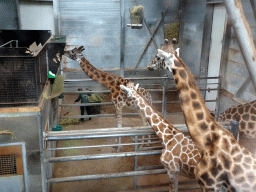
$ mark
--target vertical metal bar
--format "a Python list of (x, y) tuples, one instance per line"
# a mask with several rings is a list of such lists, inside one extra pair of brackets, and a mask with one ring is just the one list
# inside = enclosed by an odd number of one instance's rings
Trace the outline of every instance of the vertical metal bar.
[(24, 180), (25, 188), (25, 192), (29, 192), (28, 177), (27, 164), (26, 155), (26, 151), (25, 142), (23, 142), (21, 143), (22, 149), (22, 154), (23, 164)]
[(255, 21), (256, 19), (256, 8), (254, 0), (250, 0), (251, 5), (254, 15)]
[[(166, 113), (166, 104), (167, 106), (166, 102), (166, 98), (167, 84), (167, 80), (169, 79), (166, 79), (168, 78), (164, 79), (163, 85), (162, 100), (162, 115), (165, 119)], [(163, 76), (167, 77), (167, 75), (165, 75)]]
[(53, 0), (53, 3), (54, 17), (55, 33), (55, 35), (60, 35), (60, 23), (59, 8), (59, 0)]
[(250, 27), (245, 18), (240, 0), (224, 0), (224, 3), (228, 14), (232, 24), (242, 53), (245, 61), (245, 63), (248, 69), (248, 72), (252, 80), (252, 83), (256, 91), (256, 52), (252, 36)]
[[(138, 156), (135, 156), (134, 159), (134, 171), (137, 171), (138, 169)], [(133, 183), (133, 190), (136, 190), (137, 188), (137, 176), (132, 177), (134, 178)], [(138, 145), (135, 145), (134, 147), (134, 151), (137, 152), (138, 150)], [(138, 143), (138, 136), (135, 136), (134, 141), (136, 143)]]
[(220, 67), (220, 74), (219, 83), (218, 98), (217, 98), (218, 100), (216, 105), (217, 109), (216, 114), (215, 112), (215, 117), (218, 118), (220, 114), (220, 96), (221, 96), (220, 92), (222, 87), (226, 87), (226, 80), (225, 82), (226, 76), (226, 70), (228, 59), (229, 48), (230, 44), (231, 34), (231, 25), (229, 21), (228, 21), (226, 25), (225, 33), (224, 38), (224, 43), (222, 51)]
[[(38, 114), (38, 119), (39, 135), (39, 142), (40, 154), (41, 168), (42, 184), (42, 192), (47, 192), (47, 184), (46, 171), (44, 159), (45, 155), (44, 154), (44, 148), (43, 133), (42, 122), (42, 118), (41, 113), (39, 116)], [(42, 114), (42, 111), (41, 112)]]
[(120, 23), (121, 21), (120, 26), (121, 26), (120, 33), (120, 76), (123, 77), (124, 77), (124, 57), (125, 41), (125, 11), (124, 2), (125, 4), (124, 0), (120, 0)]
[(16, 40), (16, 48), (18, 48), (18, 40)]
[(217, 93), (216, 104), (215, 119), (216, 119), (216, 121), (219, 116), (220, 101), (220, 97), (221, 83), (221, 76), (219, 79), (219, 83)]
[(55, 98), (56, 110), (55, 118), (56, 117), (55, 119), (57, 120), (55, 121), (57, 126), (59, 123), (59, 99), (57, 98)]
[(19, 5), (19, 0), (16, 0), (16, 4), (17, 14), (17, 25), (18, 25), (17, 29), (19, 30), (21, 27), (21, 23), (20, 19), (21, 17)]
[[(209, 57), (210, 53), (211, 41), (212, 28), (213, 18), (214, 8), (214, 4), (211, 4), (207, 3), (206, 6), (206, 11), (204, 21), (204, 26), (202, 44), (202, 48), (200, 66), (199, 76), (202, 77), (207, 77), (208, 75)], [(201, 82), (199, 83), (204, 85), (203, 86), (199, 86), (201, 87), (199, 88), (206, 89), (207, 79), (202, 79), (198, 82)], [(202, 95), (205, 100), (206, 93), (204, 90)]]
[(231, 126), (231, 131), (230, 131), (234, 136), (237, 141), (239, 141), (239, 123), (236, 121), (232, 121), (230, 122)]

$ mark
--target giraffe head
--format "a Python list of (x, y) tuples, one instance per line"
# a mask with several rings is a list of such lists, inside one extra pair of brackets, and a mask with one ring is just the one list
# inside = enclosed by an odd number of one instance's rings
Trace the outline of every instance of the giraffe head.
[(158, 49), (158, 53), (157, 55), (149, 65), (148, 68), (150, 70), (160, 70), (167, 69), (171, 70), (172, 66), (173, 68), (175, 57), (178, 56), (179, 56), (179, 49), (178, 47), (173, 55), (173, 53), (169, 53), (161, 50), (162, 49)]
[(175, 57), (178, 56), (179, 56), (179, 48), (177, 48), (174, 53), (170, 53), (163, 51), (160, 49), (158, 49), (158, 53), (152, 61), (148, 66), (147, 69), (153, 71), (151, 70), (156, 70), (171, 69), (172, 64), (173, 65)]
[(137, 90), (138, 90), (139, 84), (136, 84), (136, 87), (133, 82), (129, 82), (126, 86), (122, 85), (120, 85), (120, 88), (126, 92), (128, 97), (134, 97)]
[[(159, 54), (157, 54), (153, 59), (149, 65), (148, 65), (147, 69), (151, 71), (154, 70), (160, 70), (167, 69), (168, 67), (164, 61), (164, 57), (159, 56)], [(175, 37), (170, 43), (168, 39), (165, 39), (164, 43), (161, 47), (161, 51), (162, 50), (168, 53), (175, 53), (175, 51), (178, 55), (179, 54), (178, 51), (179, 49), (174, 50), (174, 45), (177, 44), (177, 40)]]
[(78, 60), (82, 57), (84, 57), (82, 53), (83, 50), (84, 52), (84, 48), (85, 47), (81, 46), (77, 48), (75, 48), (73, 49), (68, 51), (64, 51), (64, 55), (73, 60)]

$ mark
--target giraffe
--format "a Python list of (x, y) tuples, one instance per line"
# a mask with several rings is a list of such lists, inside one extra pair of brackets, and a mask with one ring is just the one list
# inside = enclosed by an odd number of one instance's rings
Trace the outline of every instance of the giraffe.
[(126, 90), (128, 97), (132, 97), (141, 111), (147, 119), (147, 120), (162, 142), (163, 148), (162, 154), (160, 159), (168, 174), (171, 187), (170, 191), (178, 191), (178, 181), (177, 177), (180, 173), (187, 177), (191, 178), (195, 178), (194, 171), (197, 165), (201, 158), (201, 152), (195, 145), (191, 139), (190, 139), (161, 116), (161, 114), (152, 107), (140, 94), (137, 90), (139, 83), (135, 87), (133, 83), (129, 83), (126, 85), (120, 85), (121, 89)]
[(249, 102), (231, 107), (229, 108), (221, 114), (218, 118), (218, 122), (222, 122), (234, 120), (238, 122), (239, 124), (239, 134), (241, 134), (249, 138), (255, 139), (256, 137), (256, 101), (251, 101), (253, 102)]
[[(128, 107), (129, 108), (135, 108), (136, 106), (135, 102), (132, 98), (127, 98), (123, 90), (120, 89), (120, 85), (125, 85), (130, 82), (129, 81), (129, 80), (123, 78), (123, 77), (105, 72), (93, 66), (85, 57), (82, 53), (85, 47), (81, 46), (79, 48), (75, 48), (72, 50), (66, 51), (65, 50), (64, 55), (73, 60), (77, 60), (79, 63), (83, 71), (93, 80), (111, 90), (111, 99), (114, 105), (116, 110), (117, 122), (117, 127), (122, 127), (122, 110), (124, 106)], [(140, 87), (139, 86), (138, 91), (148, 102), (152, 103), (152, 99), (150, 93), (145, 89)], [(141, 116), (143, 121), (143, 125), (146, 125), (146, 120), (142, 113)], [(119, 138), (119, 145), (121, 141), (121, 138)]]
[[(148, 66), (147, 69), (151, 71), (155, 69), (162, 70), (166, 68), (164, 67), (166, 67), (163, 59), (157, 56), (156, 55)], [(177, 39), (175, 38), (171, 40), (173, 41), (171, 42), (170, 43), (168, 39), (163, 40), (165, 41), (164, 42), (161, 47), (161, 50), (166, 52), (169, 53), (174, 53), (175, 51), (174, 47), (177, 43)]]
[(203, 155), (195, 170), (196, 177), (199, 181), (199, 183), (202, 187), (203, 191), (219, 191), (223, 187), (225, 187), (227, 191), (256, 191), (256, 158), (247, 150), (240, 145), (229, 131), (224, 128), (212, 117), (205, 104), (201, 94), (196, 84), (193, 76), (191, 72), (181, 59), (179, 58), (178, 53), (168, 53), (158, 49), (158, 57), (160, 57), (161, 63), (172, 72), (181, 102), (183, 111), (188, 129), (191, 136), (197, 147), (202, 150)]

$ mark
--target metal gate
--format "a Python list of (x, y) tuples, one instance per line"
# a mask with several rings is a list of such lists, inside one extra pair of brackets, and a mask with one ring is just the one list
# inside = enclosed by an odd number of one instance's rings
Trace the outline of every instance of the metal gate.
[[(140, 127), (105, 128), (99, 129), (92, 128), (85, 130), (55, 131), (45, 131), (43, 134), (43, 157), (44, 161), (43, 166), (44, 166), (43, 177), (43, 183), (45, 191), (49, 188), (50, 184), (55, 183), (93, 180), (126, 177), (133, 177), (133, 189), (139, 191), (137, 183), (137, 176), (159, 174), (166, 174), (166, 171), (161, 164), (148, 166), (138, 166), (138, 158), (141, 156), (145, 156), (160, 155), (162, 147), (160, 141), (157, 136), (152, 136), (150, 139), (146, 138), (144, 139), (140, 136), (155, 135), (155, 133), (151, 127), (147, 126), (142, 126)], [(134, 165), (132, 171), (96, 174), (63, 177), (59, 178), (47, 178), (47, 167), (51, 164), (59, 162), (96, 160), (103, 159), (121, 158), (122, 157), (134, 157)], [(157, 101), (153, 101), (153, 104), (162, 104), (162, 111), (163, 117), (171, 113), (166, 113), (166, 108), (167, 104), (176, 103), (179, 101), (167, 101), (165, 93), (176, 90), (169, 87), (175, 86), (174, 80), (167, 77), (141, 77), (132, 79), (135, 83), (140, 81), (144, 83), (140, 87), (147, 87), (149, 92), (162, 92), (162, 100)], [(127, 142), (121, 144), (111, 143), (95, 145), (91, 145), (66, 147), (50, 147), (49, 143), (51, 142), (68, 140), (93, 139), (112, 139), (117, 137), (130, 138)], [(130, 146), (129, 150), (124, 152), (104, 153), (95, 153), (83, 155), (67, 156), (56, 157), (52, 156), (53, 152), (60, 150), (100, 149), (112, 147), (119, 147), (117, 146), (125, 147)], [(186, 181), (186, 187), (183, 186), (183, 183), (179, 183), (179, 190), (190, 190), (198, 188), (197, 182), (193, 181), (189, 187)], [(73, 116), (72, 118), (104, 117), (115, 116), (115, 114), (100, 114), (96, 115)], [(70, 83), (75, 84), (81, 82), (91, 84), (91, 79), (74, 80), (66, 80), (66, 85)], [(152, 191), (161, 189), (163, 191), (168, 191), (168, 182), (164, 185), (151, 187)], [(82, 104), (61, 104), (60, 107), (81, 106), (88, 106), (93, 104), (84, 103)], [(185, 125), (173, 125), (183, 132), (187, 132), (187, 129)], [(108, 90), (101, 91), (85, 91), (82, 93), (102, 93), (111, 92)], [(95, 103), (92, 105), (109, 105), (113, 104), (109, 102), (107, 103)], [(207, 91), (217, 91), (219, 95), (220, 86), (218, 89), (207, 89)], [(65, 92), (65, 94), (78, 94), (82, 92)], [(218, 100), (211, 100), (205, 102), (216, 102), (218, 107)], [(140, 114), (128, 113), (122, 115), (138, 115)], [(196, 78), (199, 87), (201, 86), (199, 82), (201, 78)], [(152, 83), (154, 81), (158, 81), (156, 84)], [(230, 130), (230, 125), (226, 127)], [(219, 77), (214, 77), (212, 78), (219, 79)], [(151, 88), (147, 86), (151, 84)], [(218, 113), (218, 109), (214, 112)], [(61, 116), (59, 118), (67, 118)], [(205, 89), (200, 91), (206, 91)]]

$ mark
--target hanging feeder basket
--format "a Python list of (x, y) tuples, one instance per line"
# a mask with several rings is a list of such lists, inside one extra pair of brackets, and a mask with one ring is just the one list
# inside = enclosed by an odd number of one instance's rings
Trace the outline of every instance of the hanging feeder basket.
[(130, 13), (130, 16), (131, 24), (127, 24), (127, 26), (129, 26), (133, 29), (141, 29), (143, 25), (144, 11), (144, 7), (140, 5), (138, 6), (136, 6), (131, 9), (129, 9)]

